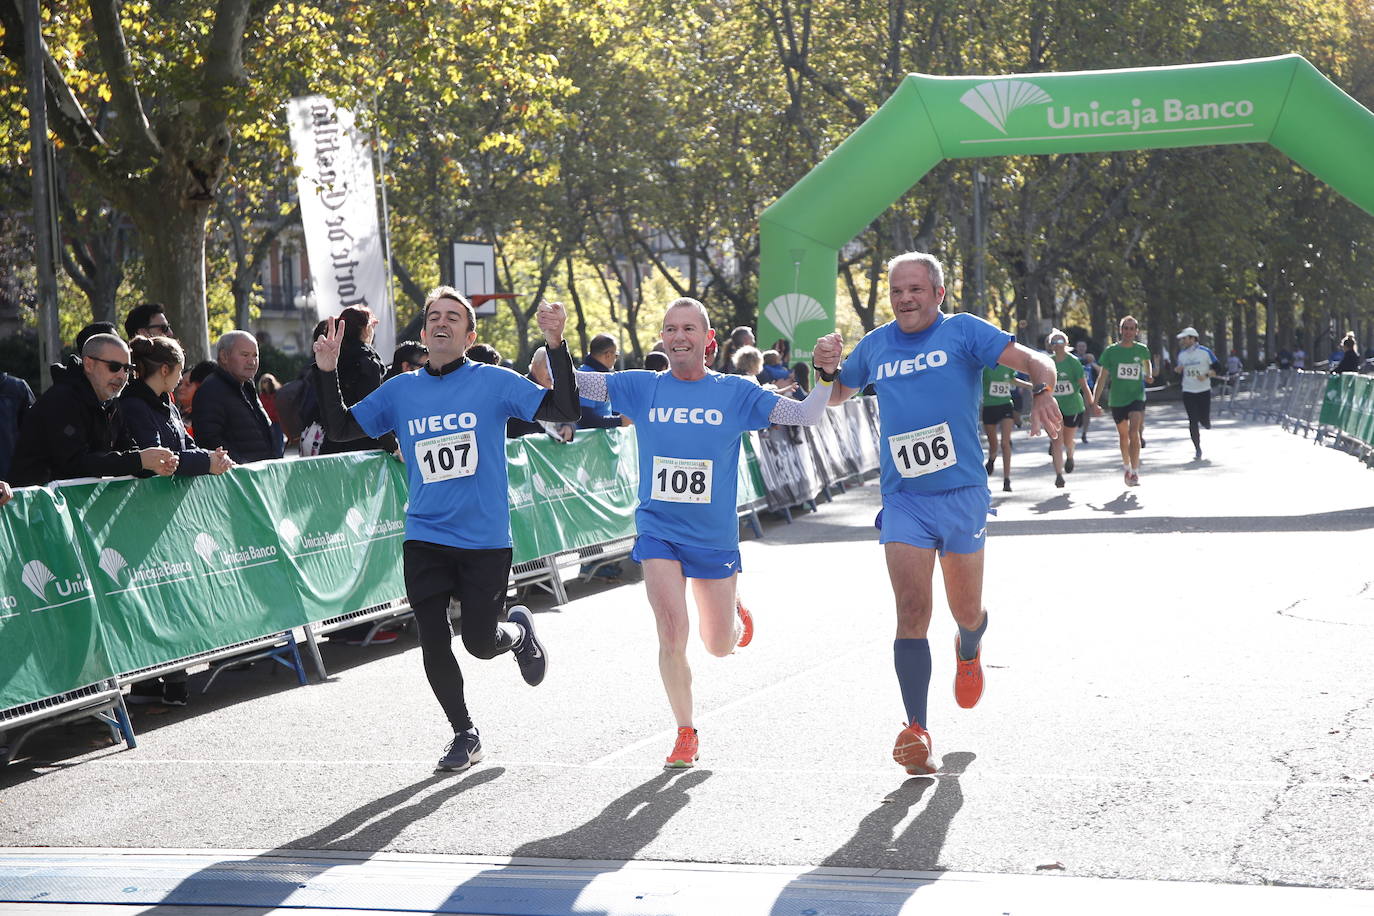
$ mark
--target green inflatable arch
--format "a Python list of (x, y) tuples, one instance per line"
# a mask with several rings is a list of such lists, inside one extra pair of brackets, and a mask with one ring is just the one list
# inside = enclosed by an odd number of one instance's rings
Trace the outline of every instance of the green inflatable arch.
[(895, 94), (864, 124), (760, 216), (760, 346), (784, 337), (792, 342), (795, 358), (807, 359), (816, 339), (833, 328), (838, 251), (941, 160), (1023, 154), (1077, 153), (1268, 142), (1369, 213), (1374, 214), (1374, 115), (1327, 79), (1300, 55), (1288, 56), (1211, 64), (1122, 70), (978, 77), (907, 76)]

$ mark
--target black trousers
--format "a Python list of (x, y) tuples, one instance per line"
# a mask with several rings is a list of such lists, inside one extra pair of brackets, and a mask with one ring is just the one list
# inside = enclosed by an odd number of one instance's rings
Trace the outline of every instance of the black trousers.
[(1210, 408), (1211, 392), (1186, 392), (1181, 393), (1189, 422), (1190, 435), (1195, 446), (1200, 448), (1200, 441), (1199, 426), (1210, 430)]
[(518, 628), (511, 624), (501, 624), (512, 558), (512, 549), (466, 549), (407, 539), (402, 548), (407, 597), (417, 622), (425, 671), (432, 690), (455, 732), (473, 727), (465, 701), (463, 677), (452, 647), (453, 632), (447, 610), (451, 597), (462, 603), (461, 632), (464, 648), (476, 658), (489, 659), (511, 650), (518, 636)]

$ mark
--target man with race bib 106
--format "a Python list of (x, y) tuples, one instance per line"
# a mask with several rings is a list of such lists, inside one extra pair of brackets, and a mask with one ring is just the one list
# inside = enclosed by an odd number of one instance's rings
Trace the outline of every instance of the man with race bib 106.
[(1138, 321), (1130, 315), (1120, 320), (1120, 340), (1106, 348), (1098, 359), (1101, 369), (1093, 397), (1093, 405), (1100, 405), (1104, 391), (1108, 394), (1108, 402), (1117, 428), (1125, 482), (1129, 486), (1138, 486), (1145, 411), (1145, 387), (1154, 381), (1149, 349), (1136, 340), (1139, 329)]
[(512, 558), (505, 442), (507, 419), (574, 422), (580, 414), (572, 362), (562, 335), (567, 316), (560, 304), (541, 304), (537, 319), (547, 345), (554, 386), (549, 391), (509, 369), (468, 360), (464, 355), (476, 339), (474, 307), (452, 287), (439, 286), (427, 296), (421, 338), (431, 354), (427, 366), (392, 377), (355, 405), (343, 405), (336, 372), (343, 322), (331, 322), (313, 345), (321, 378), (320, 399), (326, 431), (331, 439), (346, 440), (395, 432), (406, 467), (409, 493), (403, 559), (406, 594), (417, 622), (426, 677), (455, 734), (435, 769), (459, 773), (483, 758), (483, 747), (466, 705), (463, 677), (453, 651), (448, 605), (455, 597), (462, 605), (462, 640), (469, 653), (484, 660), (512, 651), (524, 680), (532, 686), (543, 682), (548, 660), (528, 609), (517, 605), (501, 623)]
[[(577, 372), (576, 379), (582, 397), (612, 401), (619, 412), (633, 421), (639, 456), (639, 498), (633, 559), (642, 564), (647, 594), (658, 628), (660, 673), (677, 726), (674, 746), (665, 763), (668, 768), (692, 767), (699, 757), (699, 737), (693, 721), (692, 673), (686, 655), (690, 626), (686, 600), (686, 582), (691, 579), (702, 640), (711, 656), (724, 657), (753, 639), (753, 620), (736, 597), (736, 578), (741, 570), (737, 503), (738, 465), (743, 434), (772, 424), (813, 425), (824, 415), (831, 385), (819, 384), (803, 402), (783, 397), (747, 378), (707, 370), (706, 353), (713, 334), (705, 307), (693, 298), (678, 298), (664, 312), (661, 336), (669, 361), (669, 371)], [(843, 347), (839, 335), (831, 333), (815, 344), (814, 361), (822, 372), (834, 372)]]
[(887, 265), (894, 320), (865, 335), (842, 366), (830, 402), (839, 403), (872, 382), (879, 398), (882, 508), (877, 520), (897, 609), (894, 663), (907, 718), (893, 751), (893, 758), (911, 774), (930, 774), (937, 769), (926, 719), (931, 657), (927, 635), (932, 613), (932, 578), (938, 553), (950, 609), (957, 625), (954, 694), (959, 707), (973, 708), (983, 693), (980, 643), (989, 619), (982, 601), (985, 534), (991, 504), (978, 432), (982, 369), (1002, 365), (1027, 374), (1032, 388), (1031, 435), (1059, 435), (1062, 419), (1052, 393), (1056, 372), (1050, 358), (1014, 342), (1012, 336), (968, 313), (945, 315), (940, 308), (945, 296), (943, 266), (933, 255), (911, 252), (892, 259)]

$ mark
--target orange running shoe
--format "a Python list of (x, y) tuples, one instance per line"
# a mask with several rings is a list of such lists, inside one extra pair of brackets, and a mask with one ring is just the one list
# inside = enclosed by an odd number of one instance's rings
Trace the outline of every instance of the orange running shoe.
[(737, 597), (737, 613), (741, 623), (741, 633), (737, 645), (739, 647), (745, 647), (751, 642), (754, 634), (754, 624), (752, 616), (750, 612)]
[(975, 657), (965, 661), (959, 653), (960, 645), (959, 637), (956, 633), (955, 649), (956, 653), (956, 675), (954, 683), (954, 693), (958, 706), (967, 709), (974, 708), (980, 700), (984, 686), (984, 679), (981, 664), (981, 643)]
[(911, 775), (931, 775), (938, 769), (933, 760), (933, 749), (930, 735), (920, 724), (912, 723), (904, 728), (897, 738), (893, 752), (893, 759)]
[(666, 759), (665, 768), (689, 768), (693, 766), (698, 758), (699, 742), (697, 730), (689, 726), (683, 726), (678, 728), (676, 743), (671, 753)]

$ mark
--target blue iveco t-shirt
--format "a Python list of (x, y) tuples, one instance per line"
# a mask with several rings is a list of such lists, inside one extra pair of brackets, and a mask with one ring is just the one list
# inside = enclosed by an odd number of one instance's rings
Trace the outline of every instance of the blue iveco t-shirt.
[(434, 376), (420, 369), (393, 377), (350, 409), (365, 433), (374, 438), (394, 430), (405, 460), (409, 484), (406, 539), (477, 550), (511, 546), (506, 455), (506, 423), (509, 416), (531, 421), (544, 397), (546, 390), (509, 369), (470, 361), (446, 375)]
[(710, 549), (734, 549), (738, 544), (737, 497), (739, 455), (743, 433), (765, 427), (779, 396), (744, 378), (708, 371), (703, 379), (683, 382), (667, 372), (628, 370), (608, 375), (609, 394), (618, 411), (632, 419), (638, 442), (639, 466), (639, 506), (636, 513), (637, 533), (679, 544)]
[(983, 452), (978, 432), (979, 407), (982, 393), (982, 369), (994, 366), (1013, 336), (969, 313), (939, 314), (929, 328), (914, 334), (903, 333), (894, 320), (865, 335), (845, 362), (838, 380), (849, 388), (862, 388), (872, 382), (879, 396), (880, 422), (881, 492), (936, 492), (974, 485), (987, 486)]

